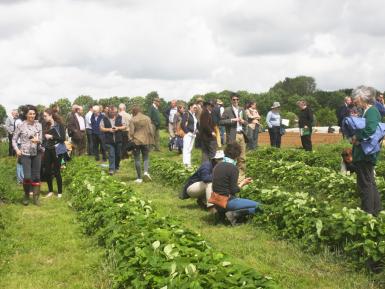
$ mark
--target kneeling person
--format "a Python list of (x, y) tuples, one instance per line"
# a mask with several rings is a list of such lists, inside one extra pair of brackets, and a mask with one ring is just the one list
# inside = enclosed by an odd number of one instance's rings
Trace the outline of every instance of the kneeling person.
[(194, 198), (198, 199), (198, 204), (204, 206), (208, 208), (213, 207), (213, 204), (208, 203), (207, 200), (211, 195), (212, 191), (212, 173), (214, 168), (224, 157), (223, 151), (217, 151), (214, 157), (210, 161), (206, 161), (202, 163), (198, 170), (190, 177), (186, 183), (180, 196), (181, 199)]

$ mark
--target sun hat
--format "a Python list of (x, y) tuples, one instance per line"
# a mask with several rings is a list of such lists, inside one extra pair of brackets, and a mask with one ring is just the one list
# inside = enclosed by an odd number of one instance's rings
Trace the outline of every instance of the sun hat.
[(223, 159), (225, 155), (224, 156), (224, 152), (223, 150), (219, 150), (217, 151), (216, 152), (216, 153), (214, 157), (211, 158), (213, 159)]
[(217, 104), (222, 105), (223, 105), (223, 101), (220, 99), (218, 99), (216, 100)]
[(280, 103), (278, 102), (274, 102), (271, 108), (273, 109), (276, 108), (280, 107)]

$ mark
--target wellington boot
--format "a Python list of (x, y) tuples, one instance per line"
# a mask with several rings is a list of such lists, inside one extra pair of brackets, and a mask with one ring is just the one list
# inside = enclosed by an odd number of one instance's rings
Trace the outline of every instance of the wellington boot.
[(33, 196), (33, 202), (36, 206), (40, 206), (40, 202), (39, 198), (40, 194), (40, 185), (38, 186), (32, 186)]
[(29, 206), (29, 198), (30, 200), (29, 196), (30, 184), (23, 184), (24, 193), (23, 202), (22, 200), (23, 205), (27, 206), (28, 204)]
[(236, 226), (241, 224), (241, 223), (245, 222), (246, 218), (249, 214), (249, 210), (247, 209), (238, 209), (240, 210), (232, 211), (227, 211), (225, 214), (227, 219), (231, 224), (232, 226)]

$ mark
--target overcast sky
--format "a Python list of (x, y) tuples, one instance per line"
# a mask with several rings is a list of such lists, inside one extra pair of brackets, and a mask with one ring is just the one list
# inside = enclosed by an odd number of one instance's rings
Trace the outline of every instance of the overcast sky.
[(385, 1), (335, 0), (236, 0), (177, 0), (173, 1), (147, 0), (0, 0), (0, 102), (8, 109), (25, 103), (48, 104), (59, 98), (67, 97), (71, 100), (82, 94), (96, 98), (115, 96), (143, 96), (155, 89), (166, 101), (173, 98), (188, 99), (195, 94), (227, 89), (265, 92), (278, 81), (288, 77), (306, 75), (315, 77), (319, 89), (330, 90), (366, 84), (385, 90), (385, 21), (383, 17)]

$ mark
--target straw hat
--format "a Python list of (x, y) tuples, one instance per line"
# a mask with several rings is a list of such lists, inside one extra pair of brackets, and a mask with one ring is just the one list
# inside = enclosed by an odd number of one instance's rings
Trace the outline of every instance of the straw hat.
[(276, 108), (280, 107), (280, 103), (278, 102), (274, 102), (271, 108), (273, 109)]

